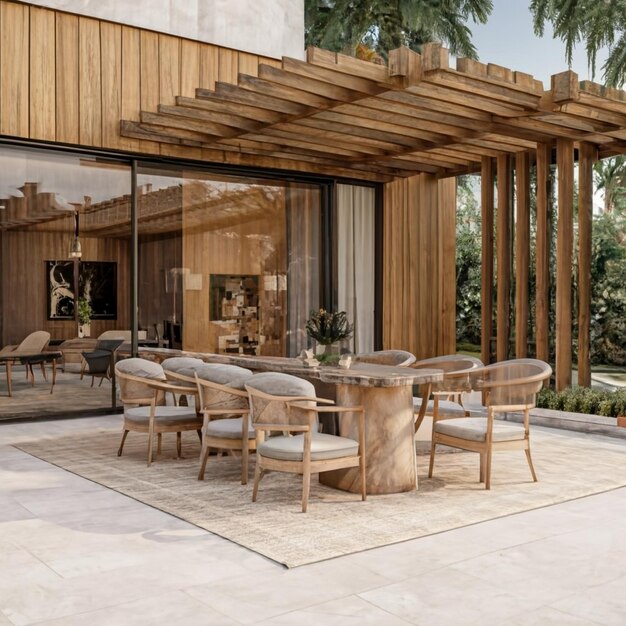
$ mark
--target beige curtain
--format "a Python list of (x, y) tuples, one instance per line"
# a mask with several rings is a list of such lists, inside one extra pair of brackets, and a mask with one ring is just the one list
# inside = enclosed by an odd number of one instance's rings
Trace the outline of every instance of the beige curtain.
[(345, 310), (355, 327), (351, 348), (355, 354), (374, 350), (375, 268), (375, 193), (374, 188), (349, 185), (337, 185), (337, 224), (338, 310)]

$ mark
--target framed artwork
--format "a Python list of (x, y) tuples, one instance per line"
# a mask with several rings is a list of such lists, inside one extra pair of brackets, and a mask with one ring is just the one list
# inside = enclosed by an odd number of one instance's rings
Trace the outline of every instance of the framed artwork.
[(74, 261), (62, 260), (64, 261), (45, 261), (46, 270), (47, 308), (47, 318), (50, 320), (74, 320), (75, 316), (75, 296), (74, 273)]
[(92, 309), (91, 319), (95, 320), (102, 319), (117, 319), (117, 262), (81, 262), (79, 273), (80, 286), (79, 290), (80, 296), (86, 298)]
[[(117, 262), (79, 262), (79, 296), (87, 299), (91, 305), (92, 311), (91, 319), (117, 319)], [(60, 261), (46, 261), (47, 316), (48, 320), (75, 320), (75, 303), (74, 262), (66, 260)]]

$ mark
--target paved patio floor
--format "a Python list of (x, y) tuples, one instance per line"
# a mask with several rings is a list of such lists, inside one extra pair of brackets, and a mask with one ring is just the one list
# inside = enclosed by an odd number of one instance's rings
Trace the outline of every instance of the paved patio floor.
[(186, 626), (244, 624), (350, 625), (449, 624), (617, 624), (626, 624), (626, 488), (354, 555), (289, 570), (258, 555), (189, 524), (36, 459), (10, 446), (13, 442), (92, 428), (120, 419), (116, 417), (0, 425), (0, 625), (11, 624), (150, 626), (169, 624)]

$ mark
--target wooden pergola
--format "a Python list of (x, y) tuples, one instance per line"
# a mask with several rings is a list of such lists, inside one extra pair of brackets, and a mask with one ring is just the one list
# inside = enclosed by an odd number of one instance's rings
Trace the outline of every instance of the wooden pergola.
[(318, 49), (309, 49), (306, 62), (284, 57), (281, 67), (260, 64), (257, 76), (239, 74), (237, 85), (217, 82), (214, 90), (197, 89), (195, 97), (178, 96), (173, 104), (160, 104), (156, 111), (142, 111), (138, 119), (121, 121), (122, 136), (202, 149), (203, 159), (231, 163), (248, 163), (286, 170), (306, 171), (361, 180), (387, 182), (423, 174), (439, 179), (480, 171), (482, 179), (482, 360), (489, 361), (495, 283), (497, 361), (509, 356), (511, 283), (515, 266), (515, 355), (523, 358), (527, 353), (529, 316), (530, 215), (530, 168), (534, 165), (537, 177), (536, 292), (536, 357), (549, 360), (549, 247), (551, 223), (550, 184), (554, 152), (558, 173), (558, 203), (556, 293), (556, 388), (570, 386), (572, 366), (572, 286), (574, 162), (579, 162), (578, 357), (579, 384), (589, 385), (590, 274), (592, 207), (592, 163), (599, 158), (626, 152), (626, 93), (578, 79), (571, 70), (553, 76), (550, 90), (530, 75), (498, 66), (460, 58), (452, 70), (447, 49), (435, 44), (424, 45), (421, 55), (404, 48), (390, 52), (388, 66), (381, 66)]

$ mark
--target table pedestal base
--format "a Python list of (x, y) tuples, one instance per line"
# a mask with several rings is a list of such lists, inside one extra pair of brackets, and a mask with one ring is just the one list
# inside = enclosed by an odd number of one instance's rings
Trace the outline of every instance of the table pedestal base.
[[(366, 477), (368, 494), (388, 494), (415, 490), (417, 486), (417, 477), (414, 438), (414, 418), (412, 398), (412, 387), (408, 385), (397, 387), (368, 387), (339, 384), (337, 388), (337, 404), (341, 406), (350, 406), (361, 405), (365, 410), (365, 433), (367, 468)], [(321, 473), (319, 478), (322, 484), (359, 494), (361, 490), (358, 468), (348, 468)], [(350, 413), (339, 418), (339, 435), (358, 440), (357, 421)]]

